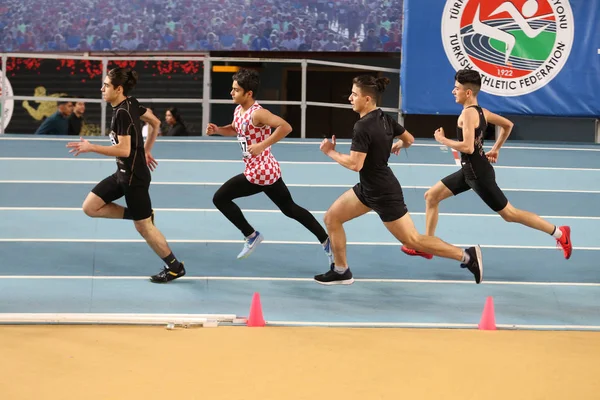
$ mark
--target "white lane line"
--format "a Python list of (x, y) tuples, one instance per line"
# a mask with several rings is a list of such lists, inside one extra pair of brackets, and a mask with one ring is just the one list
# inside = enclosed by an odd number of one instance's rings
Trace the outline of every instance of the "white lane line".
[[(64, 180), (0, 180), (0, 184), (50, 184), (95, 185), (99, 181)], [(600, 194), (600, 190), (582, 190), (560, 189), (543, 189), (521, 188), (501, 188), (506, 192), (529, 192), (552, 193), (572, 193), (595, 194)], [(160, 181), (152, 181), (150, 185), (171, 185), (194, 186), (221, 186), (225, 182), (215, 182), (189, 181), (191, 182), (179, 181), (166, 182)], [(301, 184), (285, 183), (289, 187), (324, 188), (350, 188), (355, 184)], [(427, 190), (431, 186), (416, 186), (402, 185), (402, 189), (414, 189)]]
[[(71, 238), (0, 238), (0, 243), (119, 243), (146, 243), (144, 239), (111, 239)], [(169, 243), (202, 244), (207, 244), (211, 243), (220, 244), (240, 244), (245, 242), (243, 240), (235, 239), (169, 239)], [(507, 249), (546, 250), (557, 251), (557, 246), (517, 245), (480, 244), (480, 248)], [(349, 241), (346, 245), (357, 246), (400, 246), (400, 242), (361, 242)], [(280, 241), (266, 240), (261, 243), (267, 244), (282, 245), (316, 245), (317, 243), (313, 241), (288, 241), (282, 240)], [(584, 246), (574, 246), (572, 250), (587, 251), (600, 251), (600, 247)], [(469, 247), (475, 245), (475, 243), (464, 244), (458, 243), (453, 243), (454, 246), (461, 247)]]
[[(528, 146), (522, 146), (506, 144), (502, 147), (502, 150), (531, 150), (554, 151), (572, 151), (595, 152), (600, 152), (600, 147), (591, 145), (590, 147), (563, 147), (559, 146), (553, 147), (549, 145), (541, 146), (534, 145)], [(158, 138), (157, 143), (182, 143), (187, 144), (191, 143), (214, 144), (221, 144), (225, 143), (234, 145), (238, 142), (234, 139), (229, 140), (227, 139), (202, 138), (194, 139), (168, 139)], [(0, 140), (13, 141), (48, 141), (67, 142), (74, 140), (71, 138), (44, 138), (26, 137), (4, 136)], [(278, 142), (277, 145), (283, 144), (284, 145), (319, 146), (322, 140), (318, 139), (303, 139), (291, 140), (289, 139)], [(432, 147), (439, 148), (444, 147), (439, 144), (431, 143), (415, 143), (410, 147)], [(108, 142), (108, 138), (98, 138), (88, 137), (87, 140), (94, 142)], [(337, 144), (349, 146), (351, 143), (350, 139), (338, 139)], [(491, 148), (492, 146), (488, 145), (483, 148)]]
[[(78, 158), (56, 157), (0, 157), (0, 161), (52, 161), (75, 162), (109, 162), (114, 163), (113, 158)], [(495, 169), (539, 170), (558, 171), (588, 171), (599, 172), (600, 168), (555, 167), (531, 166), (507, 166), (495, 165)], [(236, 164), (242, 164), (242, 160), (225, 160), (219, 159), (215, 160), (199, 159), (157, 159), (158, 162), (169, 163), (197, 163)], [(456, 164), (424, 163), (389, 163), (388, 165), (394, 167), (402, 166), (411, 167), (415, 167), (456, 168)], [(333, 165), (337, 166), (338, 162), (320, 161), (278, 161), (283, 165)]]
[[(81, 207), (0, 207), (0, 211), (32, 211), (49, 212), (56, 211), (81, 212)], [(162, 212), (179, 212), (202, 213), (219, 213), (220, 211), (214, 208), (154, 208), (155, 211)], [(440, 216), (459, 217), (492, 218), (501, 218), (500, 214), (492, 213), (485, 214), (481, 213), (439, 213)], [(584, 220), (600, 220), (600, 216), (567, 216), (541, 215), (540, 217), (547, 219), (561, 219)], [(242, 212), (247, 213), (281, 214), (282, 212), (278, 209), (242, 209)], [(327, 210), (308, 210), (313, 214), (325, 214)], [(425, 216), (425, 212), (410, 212), (411, 215)], [(376, 216), (376, 212), (370, 211), (366, 215)]]
[[(79, 276), (67, 275), (63, 276), (57, 275), (0, 275), (0, 280), (32, 280), (32, 279), (55, 280), (148, 280), (148, 276)], [(218, 281), (254, 281), (277, 282), (307, 282), (314, 283), (314, 279), (310, 278), (267, 277), (233, 277), (211, 276), (198, 276), (194, 277), (183, 277), (178, 280), (205, 281), (205, 280)], [(389, 283), (412, 284), (464, 284), (469, 285), (474, 284), (473, 280), (445, 280), (423, 279), (390, 279), (356, 278), (354, 281), (364, 283)], [(585, 287), (600, 287), (600, 283), (572, 282), (550, 282), (506, 281), (483, 281), (487, 285), (537, 286)]]

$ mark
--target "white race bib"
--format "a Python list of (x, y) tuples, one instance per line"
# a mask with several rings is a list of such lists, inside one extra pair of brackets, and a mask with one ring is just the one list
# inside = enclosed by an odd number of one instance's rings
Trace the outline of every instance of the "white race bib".
[(245, 136), (237, 136), (237, 138), (241, 148), (243, 158), (249, 158), (252, 156), (251, 155), (247, 150), (247, 141)]

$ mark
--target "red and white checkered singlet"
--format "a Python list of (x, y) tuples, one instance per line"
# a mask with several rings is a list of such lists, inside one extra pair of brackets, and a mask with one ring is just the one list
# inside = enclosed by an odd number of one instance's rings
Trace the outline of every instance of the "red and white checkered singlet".
[(262, 153), (256, 156), (251, 156), (247, 151), (247, 146), (259, 143), (267, 139), (271, 133), (271, 128), (267, 126), (259, 127), (255, 127), (252, 123), (252, 115), (254, 111), (263, 108), (256, 102), (242, 115), (241, 105), (235, 108), (233, 124), (237, 134), (237, 138), (241, 148), (245, 167), (244, 174), (248, 181), (256, 185), (266, 186), (274, 184), (281, 176), (280, 165), (271, 153), (271, 147), (266, 148)]

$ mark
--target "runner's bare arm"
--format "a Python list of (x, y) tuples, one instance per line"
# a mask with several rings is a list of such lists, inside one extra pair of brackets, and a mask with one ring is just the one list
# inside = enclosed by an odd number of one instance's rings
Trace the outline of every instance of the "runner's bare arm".
[(486, 109), (483, 109), (486, 120), (489, 123), (499, 126), (501, 130), (500, 134), (493, 146), (492, 151), (499, 151), (502, 146), (510, 135), (514, 125), (514, 123), (506, 118), (496, 114)]
[(274, 144), (288, 135), (293, 130), (290, 124), (282, 118), (272, 113), (265, 109), (258, 109), (252, 113), (252, 124), (257, 127), (268, 126), (275, 129), (268, 138), (261, 143), (265, 149), (266, 148)]
[(435, 132), (434, 138), (441, 144), (465, 154), (473, 154), (475, 147), (474, 138), (475, 140), (475, 130), (479, 124), (479, 115), (477, 111), (471, 108), (463, 111), (463, 125), (462, 129), (463, 133), (463, 141), (453, 140), (446, 138), (442, 127)]

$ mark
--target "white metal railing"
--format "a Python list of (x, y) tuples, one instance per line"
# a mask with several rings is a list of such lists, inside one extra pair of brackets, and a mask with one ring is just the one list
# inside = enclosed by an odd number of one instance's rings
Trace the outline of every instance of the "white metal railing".
[[(309, 64), (341, 67), (351, 69), (367, 70), (400, 74), (400, 69), (380, 67), (367, 65), (317, 60), (307, 59), (282, 59), (265, 57), (257, 58), (227, 57), (212, 57), (207, 53), (198, 55), (182, 56), (154, 56), (150, 55), (125, 57), (121, 56), (93, 56), (70, 54), (14, 53), (1, 53), (3, 74), (0, 75), (0, 85), (2, 89), (0, 99), (1, 110), (4, 110), (6, 100), (29, 100), (56, 101), (56, 97), (16, 96), (8, 96), (5, 87), (5, 77), (8, 58), (66, 59), (75, 60), (100, 61), (102, 65), (102, 80), (107, 76), (109, 61), (198, 61), (203, 63), (203, 96), (199, 98), (138, 98), (139, 102), (166, 103), (193, 103), (202, 104), (202, 133), (203, 135), (210, 120), (210, 104), (231, 104), (231, 99), (212, 99), (210, 95), (211, 91), (211, 71), (213, 62), (256, 63), (276, 63), (301, 64), (301, 101), (261, 100), (261, 104), (286, 105), (295, 105), (301, 107), (301, 138), (306, 138), (306, 111), (308, 106), (315, 107), (352, 108), (350, 104), (307, 101), (306, 93), (307, 85), (307, 73)], [(107, 107), (100, 94), (100, 99), (60, 98), (67, 101), (83, 101), (93, 103), (99, 103), (101, 107), (101, 133), (106, 135), (106, 117)], [(398, 108), (381, 107), (383, 111), (397, 113), (399, 122), (403, 122), (401, 111), (402, 95), (399, 87)], [(4, 111), (0, 115), (0, 134), (4, 134)]]

